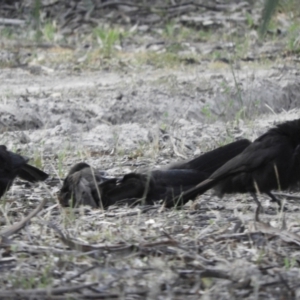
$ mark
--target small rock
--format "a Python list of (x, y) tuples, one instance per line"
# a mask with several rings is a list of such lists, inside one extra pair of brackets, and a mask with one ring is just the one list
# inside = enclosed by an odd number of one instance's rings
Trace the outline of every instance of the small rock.
[(117, 94), (119, 95), (116, 96), (116, 100), (120, 100), (118, 101), (122, 100), (123, 96), (123, 94), (121, 92)]
[(19, 140), (21, 144), (28, 144), (31, 140), (29, 136), (22, 131), (21, 131), (19, 135)]

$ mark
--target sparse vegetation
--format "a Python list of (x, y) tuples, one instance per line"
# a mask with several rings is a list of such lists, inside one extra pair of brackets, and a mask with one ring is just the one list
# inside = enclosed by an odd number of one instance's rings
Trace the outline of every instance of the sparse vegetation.
[(115, 53), (117, 44), (120, 44), (121, 40), (126, 34), (122, 33), (121, 34), (121, 30), (110, 28), (99, 27), (94, 29), (93, 33), (97, 41), (103, 52), (102, 51), (103, 56), (108, 58), (110, 57)]
[(47, 42), (53, 42), (55, 38), (56, 30), (57, 30), (56, 27), (55, 22), (47, 22), (42, 29), (42, 33)]
[(66, 157), (67, 153), (66, 149), (65, 149), (61, 151), (57, 154), (58, 162), (57, 164), (58, 168), (58, 175), (62, 178), (64, 175), (63, 167)]
[(296, 54), (300, 53), (300, 23), (293, 23), (289, 28), (288, 33), (288, 37), (287, 50), (291, 52), (292, 53)]
[[(264, 37), (259, 39), (258, 7), (246, 3), (240, 10), (230, 6), (224, 14), (217, 10), (184, 6), (178, 14), (178, 5), (167, 1), (158, 6), (172, 6), (169, 10), (147, 6), (141, 15), (138, 1), (119, 11), (120, 6), (104, 1), (102, 10), (93, 5), (94, 1), (81, 1), (77, 13), (75, 5), (62, 22), (58, 17), (53, 19), (53, 6), (62, 5), (59, 1), (48, 4), (35, 0), (30, 17), (23, 26), (6, 26), (0, 29), (1, 41), (0, 61), (1, 75), (0, 97), (2, 106), (0, 110), (1, 141), (11, 150), (31, 157), (33, 165), (52, 174), (45, 186), (17, 181), (0, 202), (1, 258), (0, 299), (19, 299), (21, 294), (26, 299), (84, 299), (88, 297), (108, 299), (220, 299), (281, 299), (291, 299), (298, 293), (299, 269), (298, 200), (288, 199), (284, 220), (273, 205), (261, 197), (266, 214), (262, 215), (264, 222), (253, 222), (254, 204), (250, 196), (238, 195), (225, 197), (221, 200), (208, 193), (181, 209), (167, 209), (160, 205), (149, 207), (112, 206), (106, 210), (84, 207), (63, 209), (57, 205), (56, 194), (64, 177), (75, 162), (85, 161), (115, 177), (151, 166), (161, 166), (188, 158), (243, 137), (253, 139), (266, 128), (281, 120), (299, 117), (299, 110), (287, 111), (298, 92), (299, 6), (296, 0), (281, 0), (269, 15)], [(48, 200), (45, 208), (23, 225), (22, 230), (7, 235), (4, 231), (25, 218), (41, 201)], [(290, 101), (286, 107), (272, 108), (271, 115), (261, 115), (271, 97), (278, 99), (281, 94)], [(17, 131), (25, 131), (28, 138), (22, 139)], [(184, 19), (184, 9), (188, 11), (188, 23)], [(44, 126), (34, 126), (37, 118)]]

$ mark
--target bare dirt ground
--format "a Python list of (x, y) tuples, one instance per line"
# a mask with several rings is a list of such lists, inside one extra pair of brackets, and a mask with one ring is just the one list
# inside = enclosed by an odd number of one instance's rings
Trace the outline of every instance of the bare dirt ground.
[[(1, 200), (0, 213), (1, 218), (0, 299), (300, 299), (300, 271), (299, 199), (284, 195), (286, 212), (278, 212), (276, 206), (262, 195), (261, 199), (265, 210), (260, 222), (254, 222), (255, 205), (249, 195), (234, 195), (218, 199), (208, 192), (181, 210), (152, 207), (111, 207), (105, 211), (82, 207), (78, 209), (62, 209), (57, 202), (56, 194), (64, 177), (72, 164), (83, 161), (114, 176), (137, 170), (144, 166), (158, 166), (192, 157), (241, 137), (254, 139), (276, 123), (300, 117), (299, 104), (300, 85), (298, 55), (294, 53), (284, 56), (273, 41), (263, 43), (256, 41), (243, 54), (243, 59), (235, 57), (235, 51), (225, 47), (216, 55), (205, 56), (207, 49), (216, 49), (217, 43), (213, 33), (206, 41), (190, 42), (184, 55), (178, 53), (176, 60), (165, 55), (167, 37), (163, 48), (157, 41), (157, 35), (148, 32), (134, 37), (134, 43), (143, 50), (135, 52), (129, 46), (132, 40), (126, 41), (123, 50), (108, 59), (94, 53), (95, 48), (83, 48), (81, 43), (71, 49), (56, 45), (45, 49), (36, 45), (29, 50), (23, 38), (16, 41), (1, 39), (3, 59), (0, 75), (0, 121), (1, 143), (32, 158), (32, 163), (42, 168), (52, 176), (44, 183), (33, 185), (18, 181)], [(44, 208), (19, 231), (12, 235), (4, 231), (33, 211), (44, 200), (48, 200)], [(18, 63), (8, 63), (8, 52), (18, 55), (30, 53), (29, 62), (23, 63), (13, 55), (12, 60)], [(146, 41), (156, 48), (141, 46)], [(268, 57), (263, 60), (259, 59), (261, 53)]]

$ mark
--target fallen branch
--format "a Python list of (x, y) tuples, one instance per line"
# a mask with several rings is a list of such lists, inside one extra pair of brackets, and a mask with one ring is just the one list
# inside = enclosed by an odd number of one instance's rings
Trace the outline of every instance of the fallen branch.
[(29, 215), (19, 222), (14, 224), (11, 226), (7, 228), (6, 228), (0, 232), (0, 236), (7, 237), (11, 236), (11, 235), (16, 233), (26, 226), (26, 225), (30, 219), (37, 215), (43, 208), (45, 205), (48, 199), (46, 198), (44, 198), (42, 202), (32, 211)]
[(138, 4), (125, 1), (119, 2), (121, 1), (109, 1), (104, 3), (97, 6), (97, 8), (106, 8), (114, 6), (119, 6), (121, 5), (130, 7), (134, 7), (140, 9), (147, 9), (151, 11), (154, 10), (170, 10), (177, 9), (181, 8), (185, 6), (193, 6), (197, 8), (200, 7), (208, 10), (217, 11), (225, 11), (229, 9), (231, 7), (228, 5), (213, 5), (213, 6), (200, 3), (196, 3), (195, 1), (191, 1), (184, 3), (177, 4), (171, 5), (157, 5), (153, 6), (153, 5)]
[(277, 194), (277, 192), (273, 192), (274, 195), (277, 196), (284, 197), (292, 199), (299, 200), (300, 198), (300, 196), (298, 195), (289, 194), (285, 193), (278, 192)]
[[(75, 292), (81, 290), (85, 288), (88, 288), (100, 284), (97, 282), (92, 282), (94, 283), (90, 283), (81, 285), (65, 287), (42, 289), (28, 289), (4, 290), (0, 290), (0, 298), (3, 299), (32, 299), (37, 296), (42, 296), (61, 295), (67, 293)], [(46, 299), (50, 299), (52, 298), (48, 298)]]
[(24, 25), (25, 23), (25, 21), (23, 20), (16, 19), (0, 18), (0, 25), (19, 25), (17, 26)]
[(299, 247), (300, 245), (300, 236), (297, 234), (284, 229), (277, 228), (273, 227), (266, 223), (262, 222), (256, 222), (255, 225), (256, 229), (265, 234), (273, 235), (278, 237), (282, 239), (284, 242), (289, 243), (293, 243), (298, 245)]
[(91, 254), (98, 253), (98, 255), (103, 254), (109, 254), (113, 255), (117, 257), (125, 257), (134, 253), (140, 253), (147, 254), (153, 250), (157, 247), (164, 246), (178, 246), (178, 242), (174, 240), (167, 240), (150, 243), (146, 243), (138, 245), (131, 244), (127, 245), (114, 245), (110, 246), (108, 245), (102, 246), (98, 246), (76, 242), (71, 240), (71, 238), (63, 234), (59, 228), (55, 225), (49, 222), (48, 226), (57, 232), (62, 242), (67, 246), (73, 250), (76, 250), (84, 253)]

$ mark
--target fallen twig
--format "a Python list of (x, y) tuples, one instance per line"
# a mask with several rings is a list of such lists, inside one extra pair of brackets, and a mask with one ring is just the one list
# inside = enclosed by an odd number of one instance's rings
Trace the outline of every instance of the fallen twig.
[(17, 26), (24, 25), (25, 23), (25, 21), (23, 20), (16, 19), (0, 18), (0, 24), (3, 25), (19, 25)]
[(279, 237), (284, 241), (288, 243), (294, 243), (300, 246), (300, 236), (297, 234), (284, 229), (277, 228), (273, 227), (266, 223), (262, 222), (256, 222), (255, 225), (256, 229), (265, 234), (267, 234), (274, 235)]
[(27, 289), (5, 290), (0, 290), (0, 298), (3, 299), (7, 299), (11, 298), (16, 299), (26, 299), (30, 298), (31, 299), (37, 296), (42, 296), (61, 295), (67, 293), (75, 292), (89, 287), (94, 286), (100, 284), (97, 282), (92, 282), (94, 283), (90, 283), (81, 285), (65, 287), (54, 288), (42, 289)]
[(279, 192), (281, 193), (274, 192), (272, 193), (276, 196), (284, 197), (292, 199), (299, 200), (300, 198), (300, 196), (291, 194), (283, 193)]
[(14, 224), (11, 226), (7, 228), (6, 228), (0, 232), (0, 236), (8, 237), (16, 233), (26, 226), (26, 225), (30, 219), (37, 215), (43, 208), (48, 200), (47, 198), (44, 198), (42, 201), (29, 215), (19, 222)]

